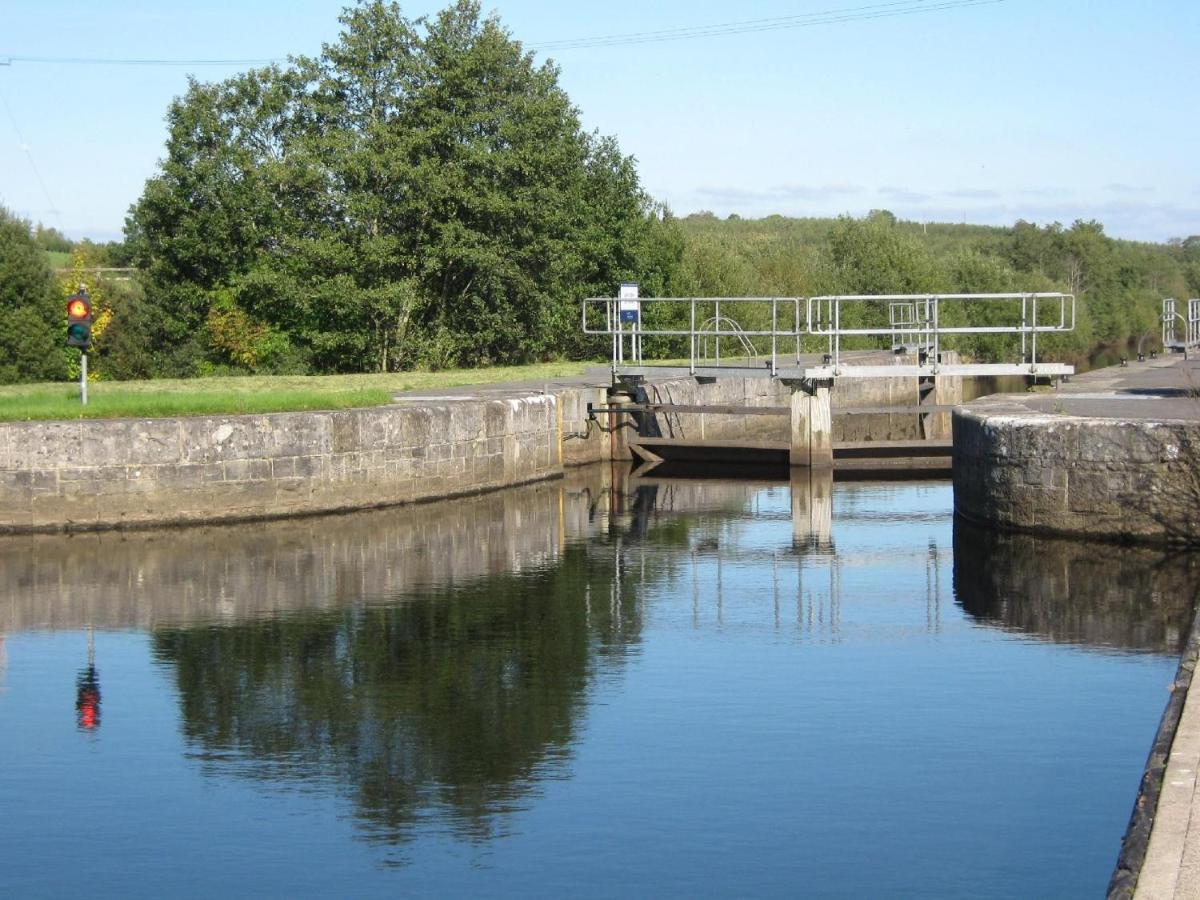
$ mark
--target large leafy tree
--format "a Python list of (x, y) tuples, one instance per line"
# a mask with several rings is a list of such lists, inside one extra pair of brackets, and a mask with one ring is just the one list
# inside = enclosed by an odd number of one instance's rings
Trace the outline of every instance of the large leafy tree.
[(194, 83), (171, 107), (167, 157), (129, 217), (129, 240), (151, 276), (151, 293), (171, 309), (180, 339), (188, 335), (209, 356), (233, 345), (260, 367), (307, 366), (320, 371), (389, 370), (413, 365), (517, 361), (580, 349), (574, 326), (576, 299), (631, 276), (664, 287), (683, 253), (680, 241), (640, 188), (633, 163), (612, 140), (585, 133), (552, 64), (537, 65), (494, 17), (483, 17), (475, 0), (460, 0), (431, 19), (407, 20), (396, 4), (364, 0), (343, 12), (341, 37), (314, 59), (298, 58), (288, 67), (256, 70), (215, 85)]
[(59, 301), (58, 289), (43, 250), (36, 242), (29, 224), (0, 207), (0, 383), (59, 380), (68, 377), (68, 362), (65, 347), (65, 307)]

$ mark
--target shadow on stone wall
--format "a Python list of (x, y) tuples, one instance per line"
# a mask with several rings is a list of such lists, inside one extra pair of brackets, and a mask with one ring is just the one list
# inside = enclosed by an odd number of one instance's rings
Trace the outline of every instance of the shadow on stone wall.
[(1200, 554), (1174, 554), (1148, 548), (999, 532), (957, 518), (954, 529), (954, 584), (956, 599), (966, 612), (981, 622), (1047, 640), (1091, 647), (1180, 654), (1190, 627), (1198, 589)]

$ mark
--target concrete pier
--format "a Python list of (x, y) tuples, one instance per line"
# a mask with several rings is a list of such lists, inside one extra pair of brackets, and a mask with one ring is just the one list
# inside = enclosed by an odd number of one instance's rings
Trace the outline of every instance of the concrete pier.
[(1056, 390), (1039, 393), (993, 395), (959, 407), (953, 415), (955, 511), (971, 520), (1018, 530), (1125, 541), (1187, 542), (1200, 536), (1200, 361), (1169, 357), (1086, 373)]
[(828, 381), (804, 381), (791, 384), (790, 444), (789, 465), (813, 468), (830, 468), (833, 463), (831, 393), (832, 383)]

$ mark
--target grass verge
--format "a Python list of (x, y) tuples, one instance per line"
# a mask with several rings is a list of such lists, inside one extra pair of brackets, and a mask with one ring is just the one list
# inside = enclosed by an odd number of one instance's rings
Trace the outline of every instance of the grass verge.
[(89, 404), (85, 407), (81, 405), (77, 387), (56, 384), (41, 386), (42, 390), (15, 397), (0, 397), (0, 421), (58, 420), (88, 418), (143, 418), (222, 414), (237, 414), (350, 408), (385, 404), (391, 400), (391, 392), (377, 389), (335, 392), (321, 391), (306, 392), (290, 391), (271, 393), (228, 392), (199, 389), (190, 393), (127, 393), (108, 385), (89, 385)]
[(57, 420), (87, 418), (141, 418), (197, 415), (259, 413), (350, 408), (387, 404), (397, 393), (509, 382), (544, 382), (581, 375), (588, 363), (548, 363), (535, 365), (423, 372), (318, 376), (258, 376), (152, 380), (131, 382), (96, 382), (89, 384), (89, 405), (81, 407), (77, 385), (60, 383), (0, 386), (0, 421)]

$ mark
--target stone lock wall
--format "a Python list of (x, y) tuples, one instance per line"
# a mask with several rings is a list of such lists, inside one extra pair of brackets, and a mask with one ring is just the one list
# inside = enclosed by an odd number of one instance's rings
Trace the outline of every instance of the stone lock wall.
[(608, 403), (608, 391), (606, 387), (582, 387), (564, 389), (554, 392), (560, 426), (562, 464), (567, 467), (584, 465), (610, 459), (612, 438), (607, 430), (609, 423), (606, 417), (589, 418), (587, 408), (589, 403), (599, 407)]
[(1134, 541), (1168, 541), (1194, 538), (1200, 506), (1200, 423), (1183, 421), (1165, 422), (1033, 413), (1003, 397), (994, 397), (957, 409), (953, 417), (955, 509), (971, 520), (1027, 531)]
[[(603, 407), (611, 401), (606, 387), (584, 386), (496, 399), (413, 400), (406, 404), (341, 411), (135, 420), (0, 423), (0, 532), (83, 530), (262, 519), (385, 506), (491, 490), (562, 475), (564, 469), (622, 457), (622, 434), (634, 427), (628, 416), (588, 416), (588, 403)], [(683, 405), (789, 406), (790, 388), (766, 378), (731, 378), (705, 383), (687, 378), (647, 384), (650, 401)], [(663, 435), (690, 438), (788, 440), (789, 416), (671, 414), (657, 416)], [(843, 383), (835, 403), (845, 406), (916, 402), (915, 378)], [(892, 436), (884, 427), (891, 418), (915, 424), (915, 416), (884, 417), (874, 427), (874, 440)]]
[[(918, 379), (907, 377), (838, 380), (831, 395), (834, 410), (833, 437), (834, 442), (854, 441), (908, 440), (923, 437), (918, 416), (914, 413), (837, 416), (836, 411), (868, 407), (915, 406), (918, 402)], [(722, 378), (710, 383), (701, 383), (691, 377), (647, 383), (646, 388), (650, 402), (683, 405), (721, 405), (755, 407), (790, 407), (791, 387), (776, 380), (761, 378)], [(671, 413), (656, 416), (662, 436), (714, 440), (790, 440), (789, 416), (737, 416), (709, 414)], [(963, 390), (961, 376), (942, 376), (937, 379), (936, 403), (950, 405), (962, 402)], [(900, 365), (913, 363), (909, 358), (888, 353), (869, 361), (877, 365)], [(948, 413), (938, 413), (931, 424), (938, 434), (949, 435), (950, 423)], [(943, 363), (954, 364), (960, 362), (956, 350), (942, 353)]]
[(249, 519), (364, 508), (481, 491), (551, 477), (561, 472), (558, 407), (553, 395), (531, 395), (517, 398), (414, 407), (391, 406), (341, 411), (140, 420), (11, 423), (0, 425), (0, 531), (79, 529)]

